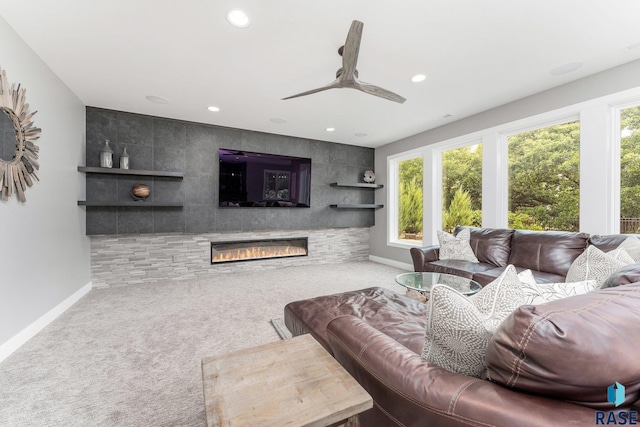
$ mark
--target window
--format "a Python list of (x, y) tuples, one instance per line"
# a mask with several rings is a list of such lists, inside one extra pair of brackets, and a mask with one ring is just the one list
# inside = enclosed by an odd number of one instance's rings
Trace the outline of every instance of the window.
[(620, 111), (620, 233), (640, 233), (640, 187), (640, 106), (627, 108)]
[(405, 245), (421, 245), (423, 237), (423, 157), (417, 152), (409, 152), (395, 158), (389, 158), (388, 165), (388, 175), (389, 191), (388, 195), (389, 213), (389, 229), (388, 239), (390, 243)]
[(456, 225), (481, 226), (482, 220), (482, 143), (442, 152), (442, 230), (452, 232)]
[(402, 161), (398, 163), (398, 196), (399, 194), (398, 204), (399, 208), (398, 239), (403, 240), (410, 240), (422, 242), (423, 226), (423, 161), (422, 157), (418, 157), (411, 159)]
[(508, 227), (513, 228), (535, 230), (555, 230), (578, 231), (580, 203), (579, 198), (579, 187), (580, 173), (579, 169), (580, 127), (579, 121), (574, 121), (513, 135), (508, 137), (509, 195)]
[[(433, 141), (438, 132), (412, 137), (411, 143), (425, 141), (423, 146), (388, 156), (387, 238), (389, 246), (417, 245), (415, 241), (408, 240), (400, 225), (399, 188), (400, 164), (422, 156), (425, 165), (423, 191), (423, 241), (425, 245), (437, 244), (437, 230), (464, 223), (486, 227), (544, 230), (580, 231), (592, 234), (640, 233), (640, 86), (632, 89), (453, 137), (445, 140)], [(457, 128), (447, 126), (441, 134), (456, 133)], [(470, 219), (458, 211), (468, 212), (469, 203), (473, 214)], [(463, 198), (465, 192), (469, 192), (469, 199)], [(447, 214), (456, 218), (447, 221)], [(461, 193), (454, 204), (456, 192)]]

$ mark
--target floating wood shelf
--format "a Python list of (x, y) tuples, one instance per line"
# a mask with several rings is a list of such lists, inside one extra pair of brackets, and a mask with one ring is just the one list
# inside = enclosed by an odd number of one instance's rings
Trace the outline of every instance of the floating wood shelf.
[[(128, 169), (112, 168), (92, 167), (78, 166), (78, 171), (90, 174), (118, 175), (131, 176), (164, 177), (182, 179), (185, 177), (183, 172), (156, 171), (150, 170)], [(140, 207), (144, 208), (157, 207), (183, 207), (185, 203), (181, 202), (142, 201), (134, 201), (78, 201), (78, 206), (99, 207)]]
[(100, 174), (123, 175), (145, 176), (158, 177), (162, 177), (183, 178), (185, 173), (181, 172), (157, 171), (149, 170), (127, 169), (113, 168), (91, 167), (78, 166), (78, 172)]
[(183, 202), (158, 202), (148, 201), (150, 202), (142, 201), (78, 201), (78, 206), (87, 206), (91, 207), (95, 206), (106, 207), (141, 207), (145, 208), (150, 207), (183, 207)]
[(342, 209), (377, 209), (385, 207), (383, 206), (385, 205), (373, 204), (331, 204), (330, 206), (331, 208)]
[[(329, 185), (335, 187), (345, 187), (367, 189), (376, 189), (383, 188), (383, 185), (379, 184), (371, 183), (352, 183), (334, 182)], [(376, 209), (383, 208), (385, 205), (375, 204), (331, 204), (330, 207), (338, 209)]]
[(338, 187), (342, 187), (363, 188), (369, 188), (376, 189), (383, 188), (383, 185), (379, 184), (371, 183), (348, 183), (334, 182), (329, 184), (331, 185), (329, 186)]

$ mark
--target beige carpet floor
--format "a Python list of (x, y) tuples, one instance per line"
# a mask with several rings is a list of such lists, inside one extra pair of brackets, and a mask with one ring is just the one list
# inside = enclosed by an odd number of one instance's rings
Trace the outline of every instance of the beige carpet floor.
[(282, 317), (284, 304), (300, 299), (375, 286), (386, 287), (403, 294), (405, 289), (394, 283), (394, 277), (402, 270), (370, 262), (295, 267), (238, 274), (221, 274), (205, 279), (93, 290), (21, 348), (0, 364), (0, 427), (44, 426), (106, 426), (110, 427), (161, 426), (205, 426), (200, 362), (202, 358), (280, 340), (270, 320)]

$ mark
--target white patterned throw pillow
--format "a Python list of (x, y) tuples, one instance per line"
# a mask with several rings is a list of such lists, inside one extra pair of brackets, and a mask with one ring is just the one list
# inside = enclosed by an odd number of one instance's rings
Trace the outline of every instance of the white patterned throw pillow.
[(621, 243), (618, 247), (618, 249), (624, 249), (631, 257), (635, 262), (640, 262), (640, 240), (636, 237), (630, 236)]
[(534, 286), (537, 284), (537, 283), (530, 269), (527, 269), (522, 271), (517, 275), (520, 281), (524, 284), (528, 284)]
[(485, 351), (493, 334), (502, 321), (524, 302), (524, 297), (521, 289), (522, 285), (513, 266), (509, 265), (499, 277), (474, 295), (467, 297), (444, 285), (436, 285), (432, 288), (427, 306), (427, 324), (422, 357), (428, 361), (452, 372), (478, 377), (482, 377), (485, 370)]
[(630, 264), (635, 262), (634, 261), (633, 259), (629, 254), (626, 249), (622, 248), (618, 248), (614, 250), (607, 253), (606, 254), (611, 256), (615, 259), (621, 261), (622, 261), (626, 264)]
[(600, 289), (608, 277), (618, 269), (633, 262), (630, 256), (622, 249), (617, 249), (609, 253), (605, 253), (591, 244), (581, 255), (576, 258), (567, 272), (566, 281), (568, 283), (589, 280), (595, 280), (597, 289)]
[(596, 290), (597, 288), (595, 280), (588, 280), (580, 282), (570, 283), (537, 283), (530, 269), (528, 269), (518, 273), (518, 277), (522, 284), (522, 288), (525, 300), (523, 304), (530, 305), (540, 304), (564, 298), (571, 296), (584, 294)]
[(461, 260), (473, 262), (479, 262), (472, 249), (470, 243), (470, 230), (467, 228), (463, 228), (456, 236), (439, 230), (437, 231), (437, 235), (440, 247), (439, 252), (439, 260)]
[(523, 283), (522, 289), (525, 300), (524, 304), (529, 305), (543, 304), (544, 303), (590, 292), (597, 290), (596, 280), (586, 280), (586, 281), (571, 283), (549, 283), (537, 284)]

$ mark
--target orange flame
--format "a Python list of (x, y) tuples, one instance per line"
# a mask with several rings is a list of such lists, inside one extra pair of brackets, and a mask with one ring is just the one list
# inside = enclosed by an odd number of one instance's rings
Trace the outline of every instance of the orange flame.
[(278, 247), (270, 246), (268, 247), (255, 247), (243, 249), (237, 249), (221, 250), (212, 255), (212, 263), (220, 262), (255, 259), (285, 257), (299, 255), (306, 255), (307, 253), (306, 249), (298, 246), (288, 246)]

